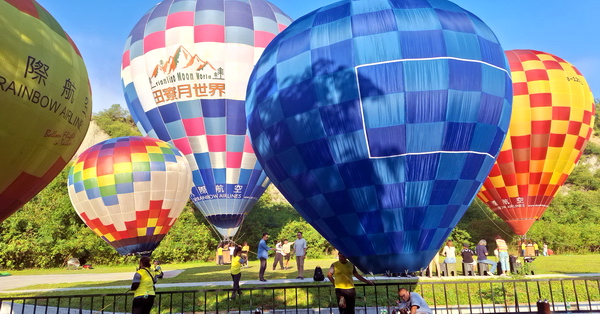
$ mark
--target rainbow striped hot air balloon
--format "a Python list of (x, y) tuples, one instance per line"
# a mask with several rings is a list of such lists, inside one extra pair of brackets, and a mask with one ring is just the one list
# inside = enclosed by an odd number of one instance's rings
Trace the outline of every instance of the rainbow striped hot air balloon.
[(98, 143), (82, 153), (74, 162), (69, 172), (68, 181), (68, 188), (70, 199), (78, 214), (89, 228), (123, 255), (148, 254), (158, 246), (180, 214), (188, 199), (191, 186), (191, 173), (188, 162), (181, 152), (170, 144), (154, 138), (134, 137), (120, 137)]
[(56, 177), (77, 151), (87, 132), (92, 112), (91, 103), (91, 91), (86, 67), (78, 48), (53, 17), (34, 0), (0, 0), (0, 146), (2, 151), (0, 155), (0, 223), (26, 203)]
[(198, 0), (184, 1), (164, 0), (145, 14), (133, 29), (127, 41), (122, 63), (122, 79), (127, 103), (134, 119), (143, 133), (172, 143), (182, 151), (188, 159), (193, 172), (194, 186), (191, 191), (191, 198), (210, 223), (225, 237), (233, 237), (246, 215), (270, 183), (257, 161), (247, 135), (244, 103), (248, 79), (255, 63), (268, 43), (291, 22), (290, 18), (272, 4), (264, 0)]
[(513, 112), (507, 138), (495, 163), (478, 196), (483, 201), (510, 226), (517, 235), (525, 235), (534, 222), (539, 219), (578, 162), (593, 131), (594, 111), (594, 99), (586, 80), (576, 68), (566, 61), (552, 54), (533, 50), (512, 50), (506, 52), (513, 80)]

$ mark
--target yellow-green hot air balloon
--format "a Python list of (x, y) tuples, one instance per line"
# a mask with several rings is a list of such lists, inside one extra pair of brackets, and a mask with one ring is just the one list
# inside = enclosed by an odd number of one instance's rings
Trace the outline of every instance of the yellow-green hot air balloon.
[(2, 150), (0, 157), (0, 223), (21, 207), (48, 184), (65, 166), (76, 152), (84, 138), (91, 118), (91, 91), (87, 71), (80, 53), (71, 39), (52, 16), (34, 0), (0, 0), (0, 146)]

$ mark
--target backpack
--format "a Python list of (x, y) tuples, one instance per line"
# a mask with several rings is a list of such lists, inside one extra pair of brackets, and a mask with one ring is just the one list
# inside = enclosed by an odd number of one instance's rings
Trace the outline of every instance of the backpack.
[(315, 269), (313, 277), (314, 282), (315, 281), (324, 281), (325, 277), (322, 270), (320, 266), (317, 266)]

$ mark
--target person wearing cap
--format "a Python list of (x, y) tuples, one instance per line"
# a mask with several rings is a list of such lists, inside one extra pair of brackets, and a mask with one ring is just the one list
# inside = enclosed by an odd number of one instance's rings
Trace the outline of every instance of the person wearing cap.
[(471, 264), (473, 267), (473, 272), (475, 271), (476, 263), (473, 257), (474, 257), (475, 253), (474, 251), (470, 249), (470, 245), (468, 242), (464, 242), (466, 243), (463, 243), (463, 248), (461, 251), (462, 262), (465, 264)]
[(273, 248), (269, 248), (266, 243), (266, 241), (269, 237), (269, 233), (264, 232), (266, 233), (263, 233), (262, 238), (259, 243), (258, 246), (258, 254), (257, 254), (260, 261), (259, 280), (265, 282), (266, 282), (266, 278), (265, 280), (264, 275), (267, 265), (268, 253), (269, 250), (273, 250)]

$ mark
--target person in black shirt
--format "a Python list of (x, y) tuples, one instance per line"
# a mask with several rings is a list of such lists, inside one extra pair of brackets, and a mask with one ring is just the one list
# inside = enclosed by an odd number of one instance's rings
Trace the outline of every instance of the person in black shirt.
[[(471, 265), (471, 274), (475, 274), (476, 268), (476, 264), (474, 261), (473, 257), (475, 254), (469, 247), (469, 243), (464, 242), (466, 243), (463, 243), (463, 248), (460, 253), (462, 257), (462, 260), (463, 264), (467, 264)], [(465, 273), (465, 275), (469, 275), (467, 269), (469, 268), (465, 268), (465, 265), (463, 265), (463, 270)]]
[(471, 265), (474, 261), (473, 256), (476, 254), (469, 248), (469, 244), (467, 243), (463, 243), (463, 249), (461, 250), (461, 254), (463, 263), (471, 263)]

